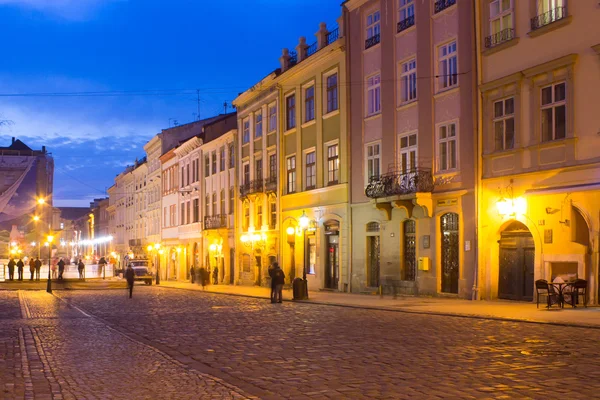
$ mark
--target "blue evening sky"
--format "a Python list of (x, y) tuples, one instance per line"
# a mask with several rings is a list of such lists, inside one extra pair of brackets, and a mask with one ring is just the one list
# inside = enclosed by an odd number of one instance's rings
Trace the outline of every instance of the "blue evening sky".
[[(239, 0), (217, 1), (192, 0), (0, 0), (2, 55), (0, 63), (0, 119), (13, 121), (12, 125), (0, 127), (0, 146), (8, 146), (13, 135), (36, 150), (46, 145), (55, 158), (55, 206), (88, 206), (91, 199), (106, 196), (105, 190), (113, 184), (114, 178), (125, 166), (144, 154), (143, 145), (174, 119), (181, 124), (195, 120), (197, 109), (195, 89), (201, 89), (200, 113), (202, 118), (223, 112), (223, 103), (232, 101), (238, 93), (250, 87), (278, 66), (282, 47), (295, 48), (300, 36), (306, 36), (308, 44), (314, 42), (320, 21), (334, 27), (340, 12), (340, 0)], [(138, 91), (136, 95), (131, 94), (92, 96), (37, 96), (36, 93), (122, 92)], [(5, 94), (29, 94), (16, 97)], [(140, 95), (145, 90), (155, 91)], [(179, 90), (170, 93), (162, 90)]]

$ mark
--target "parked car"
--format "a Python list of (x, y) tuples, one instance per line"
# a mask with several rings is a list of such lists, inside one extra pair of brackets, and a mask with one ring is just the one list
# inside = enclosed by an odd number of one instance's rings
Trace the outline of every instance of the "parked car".
[(135, 281), (144, 281), (148, 285), (152, 285), (153, 275), (148, 265), (148, 260), (136, 259), (129, 262), (131, 264), (134, 271)]

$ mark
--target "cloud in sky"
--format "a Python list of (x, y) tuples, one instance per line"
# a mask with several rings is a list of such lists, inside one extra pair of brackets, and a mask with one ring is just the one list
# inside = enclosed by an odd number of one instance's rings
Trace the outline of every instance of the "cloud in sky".
[(76, 20), (81, 20), (86, 19), (100, 6), (107, 4), (126, 0), (0, 0), (0, 6), (5, 5), (22, 7), (50, 13), (67, 19)]

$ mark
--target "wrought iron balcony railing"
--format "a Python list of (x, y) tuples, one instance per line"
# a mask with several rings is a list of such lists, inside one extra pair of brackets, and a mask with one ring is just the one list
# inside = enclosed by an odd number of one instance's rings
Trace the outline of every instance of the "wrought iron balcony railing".
[(204, 219), (204, 230), (209, 230), (213, 229), (226, 228), (227, 226), (227, 215), (219, 214), (211, 216), (205, 216)]
[(399, 22), (397, 26), (397, 31), (398, 33), (403, 31), (411, 27), (415, 24), (415, 20), (414, 15), (412, 15)]
[(435, 8), (433, 12), (438, 13), (450, 7), (455, 4), (456, 4), (456, 0), (439, 0), (435, 2)]
[(365, 43), (365, 49), (367, 49), (374, 46), (379, 43), (380, 43), (380, 34), (377, 34), (367, 39)]
[(567, 12), (567, 7), (563, 6), (564, 7), (557, 7), (542, 14), (538, 15), (531, 19), (531, 30), (535, 30), (540, 28), (551, 23), (559, 20), (564, 18), (568, 15)]
[(372, 177), (365, 191), (366, 196), (373, 199), (397, 195), (403, 195), (421, 192), (432, 192), (434, 187), (433, 177), (430, 169), (419, 169), (406, 173), (394, 172), (389, 173), (376, 177)]
[(290, 65), (294, 65), (296, 64), (298, 60), (297, 53), (296, 51), (290, 50), (289, 53), (289, 61)]
[(485, 47), (490, 48), (502, 43), (514, 39), (514, 29), (508, 28), (489, 36), (485, 38)]
[(318, 49), (317, 45), (319, 44), (316, 42), (311, 45), (307, 47), (306, 53), (306, 57), (309, 57), (316, 53)]
[(265, 181), (265, 191), (269, 193), (275, 193), (277, 190), (277, 177), (275, 176), (271, 176), (273, 177), (266, 178)]
[(240, 186), (240, 193), (241, 197), (245, 197), (251, 194), (258, 193), (260, 193), (264, 191), (264, 180), (262, 179), (255, 179), (255, 180), (245, 183)]
[(326, 43), (328, 45), (336, 41), (339, 37), (339, 27), (338, 27), (331, 31), (327, 34)]

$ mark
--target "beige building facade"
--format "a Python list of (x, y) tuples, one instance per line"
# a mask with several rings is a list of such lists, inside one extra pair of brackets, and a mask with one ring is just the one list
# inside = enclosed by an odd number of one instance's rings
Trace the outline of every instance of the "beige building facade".
[(480, 219), (479, 285), (482, 299), (534, 300), (534, 282), (539, 279), (576, 278), (588, 280), (590, 302), (598, 303), (598, 254), (600, 202), (600, 160), (597, 150), (600, 146), (600, 22), (600, 9), (597, 1), (530, 0), (501, 2), (477, 1), (478, 54), (480, 67), (481, 146), (482, 168)]

